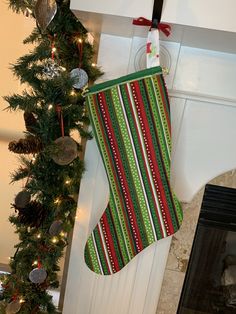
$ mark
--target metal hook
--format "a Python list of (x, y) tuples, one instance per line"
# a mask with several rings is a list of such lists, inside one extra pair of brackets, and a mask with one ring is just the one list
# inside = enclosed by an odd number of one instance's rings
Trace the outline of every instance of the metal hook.
[(163, 4), (164, 0), (154, 0), (154, 4), (152, 18), (152, 28), (157, 28), (159, 23), (160, 23), (161, 19)]

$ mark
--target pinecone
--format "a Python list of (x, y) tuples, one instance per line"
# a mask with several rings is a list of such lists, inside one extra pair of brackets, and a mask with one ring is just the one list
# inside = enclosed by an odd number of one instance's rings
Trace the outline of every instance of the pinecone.
[(37, 124), (37, 120), (32, 112), (29, 112), (25, 111), (24, 114), (24, 118), (26, 130), (31, 133), (35, 133), (35, 127)]
[(24, 139), (20, 139), (19, 141), (13, 141), (9, 143), (8, 149), (13, 152), (15, 153), (22, 154), (35, 154), (39, 152), (43, 149), (43, 146), (41, 141), (40, 138), (33, 136), (30, 135)]
[(33, 227), (37, 227), (41, 226), (46, 217), (46, 211), (42, 204), (34, 200), (30, 202), (29, 203), (25, 208), (16, 208), (13, 204), (13, 206), (17, 212), (18, 211), (19, 222), (27, 226)]

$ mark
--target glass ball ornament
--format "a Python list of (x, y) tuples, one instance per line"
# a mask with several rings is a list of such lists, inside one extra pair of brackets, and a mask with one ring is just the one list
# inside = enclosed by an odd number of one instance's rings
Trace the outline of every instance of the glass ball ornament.
[(62, 231), (63, 227), (63, 222), (60, 220), (55, 220), (51, 225), (49, 229), (49, 234), (52, 236), (57, 236)]
[(86, 72), (83, 69), (79, 68), (74, 68), (70, 73), (71, 78), (74, 78), (75, 80), (75, 84), (74, 82), (73, 87), (77, 89), (81, 89), (85, 86), (87, 85), (88, 81), (88, 76)]
[(32, 270), (29, 275), (29, 278), (32, 283), (39, 284), (43, 283), (46, 279), (47, 277), (47, 273), (45, 269), (43, 268), (36, 268)]
[(72, 138), (68, 136), (63, 136), (65, 137), (61, 137), (55, 140), (56, 148), (55, 152), (51, 155), (51, 157), (56, 164), (64, 166), (70, 164), (74, 159), (78, 157), (78, 153), (77, 144)]
[(31, 199), (31, 195), (28, 191), (24, 190), (20, 192), (16, 195), (15, 200), (15, 207), (18, 208), (25, 208), (29, 203)]

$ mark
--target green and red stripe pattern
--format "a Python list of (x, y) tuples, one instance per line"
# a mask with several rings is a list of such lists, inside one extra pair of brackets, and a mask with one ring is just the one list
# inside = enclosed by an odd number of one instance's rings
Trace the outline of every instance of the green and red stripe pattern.
[(170, 165), (171, 143), (170, 110), (167, 93), (160, 67), (155, 67), (108, 82), (96, 85), (92, 87), (86, 97), (86, 101), (93, 130), (104, 164), (108, 178), (110, 189), (110, 196), (108, 205), (99, 222), (88, 239), (85, 249), (85, 260), (89, 268), (96, 273), (107, 275), (115, 273), (122, 269), (128, 262), (149, 245), (158, 240), (171, 235), (178, 230), (182, 221), (182, 211), (179, 203), (170, 186)]

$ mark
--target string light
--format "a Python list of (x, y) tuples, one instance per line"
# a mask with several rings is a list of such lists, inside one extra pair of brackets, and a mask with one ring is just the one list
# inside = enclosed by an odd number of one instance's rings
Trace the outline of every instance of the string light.
[(96, 63), (92, 63), (91, 66), (94, 67), (96, 66)]
[(65, 184), (69, 185), (71, 182), (71, 180), (67, 180), (66, 179)]
[(82, 43), (83, 41), (80, 37), (78, 40), (79, 43)]
[(38, 233), (36, 237), (39, 239), (41, 238), (41, 234), (39, 232), (39, 235)]
[(56, 52), (57, 48), (55, 47), (53, 47), (52, 50), (52, 52)]
[(72, 96), (76, 95), (75, 91), (72, 90), (70, 93), (71, 97)]
[(60, 236), (63, 237), (67, 236), (66, 235), (63, 231), (61, 233), (60, 231)]
[(50, 110), (54, 107), (53, 106), (51, 103), (48, 107), (48, 110)]
[(60, 67), (62, 71), (66, 71), (66, 68), (61, 66), (62, 67)]
[(51, 242), (55, 244), (56, 243), (58, 242), (58, 238), (57, 237), (53, 237), (51, 240)]
[(36, 259), (34, 262), (33, 260), (32, 266), (34, 266), (38, 265), (38, 261)]
[(60, 198), (59, 197), (54, 200), (54, 204), (59, 204), (60, 202)]
[(24, 303), (26, 301), (22, 298), (20, 298), (19, 303)]

